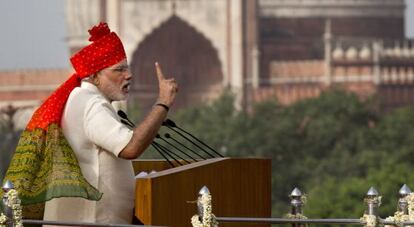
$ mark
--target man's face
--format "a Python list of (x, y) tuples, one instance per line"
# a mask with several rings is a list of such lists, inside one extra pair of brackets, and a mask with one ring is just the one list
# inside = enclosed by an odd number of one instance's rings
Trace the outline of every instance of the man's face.
[(101, 92), (111, 101), (117, 101), (126, 100), (129, 92), (131, 76), (128, 65), (126, 60), (123, 61), (104, 69), (97, 73), (97, 76), (99, 80), (98, 87)]

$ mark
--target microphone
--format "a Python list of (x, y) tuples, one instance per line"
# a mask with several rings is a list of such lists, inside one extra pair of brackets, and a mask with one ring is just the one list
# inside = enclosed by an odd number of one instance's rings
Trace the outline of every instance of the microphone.
[(182, 143), (174, 138), (168, 133), (166, 133), (164, 134), (165, 138), (170, 139), (181, 145), (183, 147), (190, 151), (199, 157), (204, 160), (206, 160), (206, 158), (205, 158), (193, 150), (186, 146)]
[(123, 120), (127, 122), (129, 126), (135, 127), (135, 124), (131, 121), (128, 119), (127, 115), (124, 111), (120, 110), (117, 111), (118, 117), (119, 115), (122, 119), (121, 118), (121, 122), (125, 124), (126, 123), (122, 122)]
[(185, 130), (177, 126), (172, 120), (168, 119), (167, 119), (163, 122), (163, 126), (165, 126), (172, 130), (187, 140), (191, 143), (196, 146), (203, 151), (213, 158), (215, 158), (215, 156), (208, 152), (190, 139), (186, 136), (181, 133), (177, 130), (174, 129), (176, 128), (188, 135), (192, 138), (212, 151), (216, 154), (221, 157), (225, 157), (219, 153), (209, 146), (193, 135)]
[(123, 119), (121, 119), (121, 123), (122, 123), (127, 126), (129, 126), (130, 129), (132, 129), (136, 126), (130, 124), (129, 122)]
[[(159, 152), (162, 157), (169, 163), (171, 167), (175, 167), (171, 162), (166, 156), (166, 155), (173, 159), (175, 161), (180, 165), (182, 165), (180, 162), (171, 155), (172, 154), (176, 155), (179, 158), (185, 160), (176, 154), (168, 150), (168, 149), (154, 141), (151, 144), (152, 147)], [(133, 129), (135, 126), (133, 122), (128, 119), (127, 115), (124, 111), (120, 110), (118, 110), (117, 113), (120, 118), (121, 116), (121, 123), (125, 124), (127, 126), (131, 129)], [(157, 134), (156, 137), (160, 138), (159, 134)]]

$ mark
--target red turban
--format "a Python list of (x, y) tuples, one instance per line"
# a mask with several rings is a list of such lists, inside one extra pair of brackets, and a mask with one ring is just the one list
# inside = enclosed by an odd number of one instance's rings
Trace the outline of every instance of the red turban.
[(41, 128), (46, 130), (50, 123), (56, 123), (60, 125), (61, 118), (65, 104), (70, 93), (74, 88), (80, 85), (80, 80), (121, 61), (126, 58), (126, 55), (122, 43), (116, 34), (116, 33), (110, 31), (107, 24), (103, 22), (89, 30), (90, 36), (89, 41), (93, 42), (82, 49), (71, 57), (71, 61), (76, 73), (74, 74), (51, 95), (39, 108), (34, 114), (27, 127), (29, 129)]
[(77, 53), (71, 57), (71, 61), (74, 68), (77, 74), (82, 78), (88, 76), (97, 72), (105, 68), (115, 64), (121, 61), (126, 58), (125, 52), (122, 43), (116, 34), (116, 33), (110, 31), (106, 23), (100, 23), (99, 25), (92, 28), (89, 32), (91, 36), (88, 40), (94, 42), (87, 46), (82, 49)]

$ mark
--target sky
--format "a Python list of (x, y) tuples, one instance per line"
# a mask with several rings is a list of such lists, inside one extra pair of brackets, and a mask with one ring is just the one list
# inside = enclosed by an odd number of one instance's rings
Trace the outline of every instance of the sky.
[[(0, 26), (1, 30), (0, 37), (0, 70), (8, 70), (28, 68), (65, 68), (69, 67), (69, 53), (65, 39), (66, 35), (64, 12), (64, 0), (0, 0)], [(414, 0), (406, 0), (407, 5), (406, 22), (406, 36), (414, 39)]]
[(64, 12), (64, 0), (0, 0), (0, 69), (35, 68), (60, 68), (69, 67), (68, 57), (69, 53), (65, 40), (66, 34)]

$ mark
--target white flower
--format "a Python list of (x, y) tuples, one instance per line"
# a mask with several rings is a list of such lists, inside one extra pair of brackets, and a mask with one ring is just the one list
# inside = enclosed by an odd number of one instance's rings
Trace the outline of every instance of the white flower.
[(377, 222), (377, 219), (375, 215), (372, 215), (364, 214), (362, 218), (361, 216), (361, 221), (365, 222), (365, 223), (364, 227), (375, 227)]
[(19, 202), (20, 202), (18, 198), (18, 194), (17, 190), (13, 189), (9, 190), (6, 194), (7, 199), (6, 201), (6, 205), (10, 207), (14, 206), (13, 205), (18, 203)]
[(7, 220), (7, 218), (2, 212), (0, 215), (0, 225), (4, 225)]

